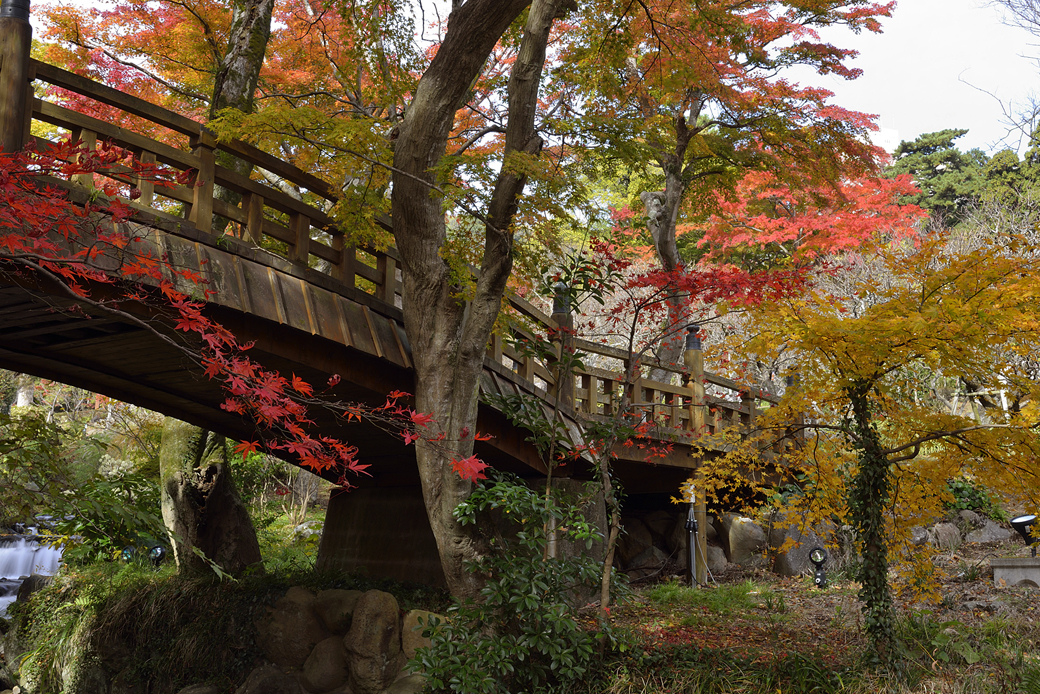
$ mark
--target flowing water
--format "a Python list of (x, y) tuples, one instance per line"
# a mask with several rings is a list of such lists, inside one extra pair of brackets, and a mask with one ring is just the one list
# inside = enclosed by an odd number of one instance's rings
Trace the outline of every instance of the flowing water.
[(32, 574), (53, 575), (57, 570), (60, 562), (61, 548), (41, 542), (41, 538), (31, 535), (8, 535), (0, 537), (0, 617), (7, 617), (7, 607), (15, 600), (18, 589), (25, 578)]

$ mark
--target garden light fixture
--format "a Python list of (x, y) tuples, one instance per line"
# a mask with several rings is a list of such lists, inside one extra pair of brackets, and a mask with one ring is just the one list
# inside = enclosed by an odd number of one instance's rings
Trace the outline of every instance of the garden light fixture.
[(822, 589), (827, 587), (827, 582), (826, 573), (822, 567), (828, 558), (828, 554), (824, 548), (817, 546), (809, 552), (809, 560), (815, 565), (814, 578), (814, 582), (817, 587)]
[(148, 549), (148, 556), (154, 568), (158, 568), (163, 562), (167, 556), (167, 552), (166, 548), (158, 544), (153, 544)]
[(1025, 542), (1031, 549), (1031, 557), (1037, 557), (1037, 543), (1040, 542), (1040, 538), (1033, 529), (1036, 519), (1036, 515), (1032, 514), (1027, 514), (1011, 519), (1010, 524), (1023, 538)]

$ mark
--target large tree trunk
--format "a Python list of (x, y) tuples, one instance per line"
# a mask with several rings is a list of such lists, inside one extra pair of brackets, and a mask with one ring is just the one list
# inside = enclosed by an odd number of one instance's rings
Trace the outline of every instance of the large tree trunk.
[[(691, 136), (684, 117), (680, 115), (675, 119), (676, 141), (673, 152), (659, 152), (658, 159), (665, 175), (665, 188), (663, 192), (643, 192), (640, 197), (646, 211), (646, 220), (662, 270), (669, 273), (677, 272), (682, 266), (677, 245), (676, 227), (686, 187), (683, 171), (683, 164)], [(684, 308), (685, 298), (680, 296), (674, 291), (669, 291), (667, 298), (667, 312), (660, 331), (660, 340), (654, 355), (663, 363), (679, 364), (684, 348), (683, 335), (686, 313)], [(672, 381), (673, 373), (662, 369), (652, 369), (649, 375), (651, 380), (667, 383)]]
[(260, 551), (254, 527), (232, 481), (223, 437), (167, 416), (164, 422), (160, 453), (160, 468), (162, 515), (169, 534), (179, 572), (183, 574), (200, 574), (212, 570), (207, 559), (229, 574), (238, 575), (250, 566), (259, 564), (262, 569)]
[[(239, 0), (234, 6), (231, 31), (227, 51), (221, 60), (214, 78), (214, 86), (210, 104), (209, 120), (216, 118), (220, 111), (231, 108), (247, 113), (253, 112), (255, 94), (270, 35), (274, 0)], [(216, 163), (245, 176), (250, 176), (252, 165), (225, 152), (216, 152)], [(218, 185), (214, 191), (214, 197), (233, 205), (240, 204), (241, 195)], [(228, 226), (229, 220), (215, 217), (215, 231), (220, 234)]]
[(418, 442), (417, 457), (424, 497), (449, 588), (456, 596), (475, 596), (481, 580), (464, 570), (463, 562), (481, 557), (486, 549), (479, 528), (460, 526), (451, 512), (473, 489), (454, 472), (451, 462), (472, 456), (480, 377), (486, 348), (512, 266), (513, 235), (510, 224), (526, 180), (503, 166), (486, 214), (484, 255), (472, 300), (462, 300), (441, 251), (446, 239), (445, 218), (433, 171), (445, 153), (454, 118), (498, 39), (528, 5), (532, 5), (521, 50), (511, 74), (505, 157), (517, 152), (536, 153), (542, 145), (534, 130), (534, 117), (549, 28), (558, 11), (571, 0), (468, 0), (451, 13), (444, 41), (419, 83), (395, 144), (392, 209), (396, 242), (402, 258), (404, 317), (415, 365), (417, 410), (432, 415), (446, 439), (435, 444)]

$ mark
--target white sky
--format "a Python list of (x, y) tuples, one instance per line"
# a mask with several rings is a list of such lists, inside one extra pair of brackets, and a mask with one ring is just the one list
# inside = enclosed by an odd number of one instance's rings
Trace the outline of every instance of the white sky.
[(823, 37), (840, 47), (857, 49), (861, 55), (850, 64), (863, 70), (863, 76), (851, 83), (831, 76), (822, 77), (811, 73), (797, 76), (805, 82), (835, 91), (833, 102), (839, 106), (880, 116), (881, 131), (874, 141), (890, 151), (902, 140), (912, 140), (920, 134), (950, 128), (967, 128), (970, 132), (956, 142), (963, 151), (977, 146), (990, 154), (1009, 145), (1022, 151), (1026, 143), (1017, 132), (1009, 135), (1008, 114), (1024, 110), (1033, 95), (1040, 97), (1040, 70), (1034, 57), (1040, 56), (1040, 39), (1019, 28), (1003, 25), (1001, 9), (986, 5), (986, 0), (900, 0), (891, 19), (885, 21), (883, 34), (836, 31)]
[[(1019, 28), (1001, 24), (1002, 11), (979, 0), (901, 0), (880, 35), (865, 32), (857, 36), (848, 31), (823, 36), (839, 46), (860, 50), (860, 56), (850, 64), (863, 70), (863, 76), (853, 82), (817, 76), (807, 81), (835, 92), (834, 103), (847, 108), (878, 115), (884, 132), (874, 141), (890, 150), (901, 140), (911, 140), (924, 133), (951, 128), (967, 128), (970, 132), (955, 142), (962, 151), (977, 147), (991, 153), (1003, 148), (1009, 130), (1003, 110), (1022, 111), (1033, 95), (1040, 95), (1040, 71), (1033, 57), (1040, 55), (1040, 39)], [(1017, 133), (1007, 141), (1014, 148), (1019, 148)]]

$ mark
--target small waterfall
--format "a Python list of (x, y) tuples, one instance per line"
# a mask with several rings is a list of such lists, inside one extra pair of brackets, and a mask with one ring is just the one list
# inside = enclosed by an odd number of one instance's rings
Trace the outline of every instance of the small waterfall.
[(7, 607), (15, 600), (18, 589), (25, 578), (32, 574), (52, 575), (56, 573), (59, 565), (62, 551), (60, 547), (41, 542), (41, 537), (30, 535), (0, 536), (0, 617), (7, 617)]

